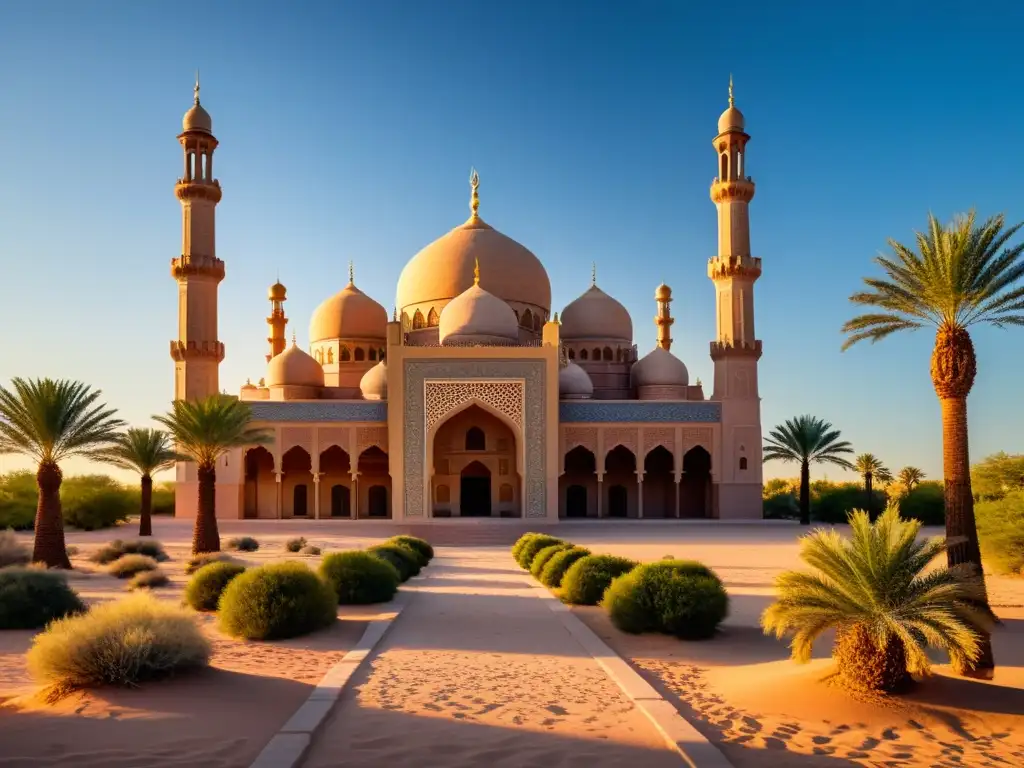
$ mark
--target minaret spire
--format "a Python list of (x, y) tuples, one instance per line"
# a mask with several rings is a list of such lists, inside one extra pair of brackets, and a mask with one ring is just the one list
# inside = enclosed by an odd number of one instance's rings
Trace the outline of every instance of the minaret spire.
[(592, 262), (591, 283), (592, 286), (596, 286), (596, 262)]
[(349, 262), (349, 284), (354, 285), (354, 263), (351, 259)]
[(730, 72), (729, 83), (729, 106), (731, 107), (735, 106), (734, 95), (733, 76)]
[(268, 362), (286, 349), (286, 340), (285, 331), (288, 320), (283, 309), (283, 303), (287, 300), (286, 293), (286, 287), (281, 283), (278, 275), (277, 281), (268, 289), (268, 298), (271, 303), (271, 313), (266, 319), (270, 330), (270, 334), (267, 339), (270, 348), (266, 358)]
[(674, 322), (670, 312), (671, 289), (663, 283), (656, 288), (655, 296), (657, 311), (655, 321), (657, 328), (657, 341), (656, 346), (670, 352), (672, 341), (670, 329)]
[(470, 205), (471, 211), (471, 219), (475, 221), (479, 219), (478, 211), (479, 207), (479, 176), (475, 168), (471, 168), (470, 182), (471, 190), (471, 201)]
[(478, 258), (475, 259), (474, 276), (474, 285), (479, 286), (480, 278), (480, 271), (479, 262)]
[(199, 106), (200, 102), (200, 77), (199, 70), (197, 67), (194, 89), (194, 104)]

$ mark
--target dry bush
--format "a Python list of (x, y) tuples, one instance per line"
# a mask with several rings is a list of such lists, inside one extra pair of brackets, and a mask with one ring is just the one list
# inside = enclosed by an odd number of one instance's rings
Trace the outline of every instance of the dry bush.
[(170, 581), (166, 573), (158, 569), (147, 571), (143, 571), (136, 574), (128, 583), (128, 589), (133, 591), (141, 589), (149, 589), (163, 587), (169, 585)]
[(158, 567), (156, 562), (153, 558), (139, 554), (128, 554), (122, 556), (110, 564), (107, 568), (107, 572), (118, 578), (128, 578), (144, 571), (153, 571)]
[(144, 555), (162, 563), (169, 559), (160, 542), (152, 540), (133, 540), (127, 541), (116, 539), (93, 553), (89, 560), (104, 565), (111, 563), (126, 554), (133, 554)]
[(0, 567), (20, 565), (27, 565), (31, 559), (31, 552), (28, 547), (21, 543), (17, 538), (13, 530), (8, 529), (0, 532)]
[(218, 562), (239, 562), (227, 554), (222, 552), (209, 552), (193, 555), (188, 561), (185, 568), (185, 574), (192, 574), (207, 565)]

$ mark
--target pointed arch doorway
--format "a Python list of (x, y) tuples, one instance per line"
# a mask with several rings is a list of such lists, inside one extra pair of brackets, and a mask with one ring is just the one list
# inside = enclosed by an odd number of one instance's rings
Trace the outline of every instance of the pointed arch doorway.
[(466, 466), (463, 470), (460, 477), (460, 516), (465, 517), (491, 517), (491, 472), (482, 462), (474, 461)]

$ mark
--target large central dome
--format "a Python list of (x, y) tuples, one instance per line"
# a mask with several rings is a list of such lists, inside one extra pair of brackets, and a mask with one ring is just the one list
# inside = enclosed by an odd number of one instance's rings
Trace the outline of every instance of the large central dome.
[(521, 315), (526, 308), (546, 319), (550, 311), (551, 293), (549, 278), (539, 259), (527, 248), (488, 225), (475, 213), (478, 200), (474, 182), (472, 212), (470, 219), (425, 247), (409, 261), (401, 273), (397, 290), (397, 306), (402, 313), (412, 316), (418, 309), (426, 318), (432, 309), (439, 314), (444, 305), (474, 285), (474, 270), (478, 261), (481, 272), (486, 275), (490, 292), (508, 303)]

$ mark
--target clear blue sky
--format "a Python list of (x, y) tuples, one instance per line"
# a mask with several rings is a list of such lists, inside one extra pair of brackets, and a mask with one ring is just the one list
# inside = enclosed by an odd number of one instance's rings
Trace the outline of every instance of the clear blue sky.
[[(167, 342), (176, 334), (176, 289), (167, 264), (180, 250), (180, 211), (172, 189), (182, 163), (175, 136), (191, 100), (194, 69), (202, 71), (202, 96), (221, 142), (215, 166), (224, 189), (216, 243), (229, 275), (221, 287), (222, 385), (231, 391), (264, 373), (266, 289), (279, 272), (290, 293), (286, 308), (302, 344), (314, 306), (344, 285), (351, 258), (359, 286), (391, 310), (399, 270), (416, 251), (467, 217), (469, 166), (481, 172), (481, 215), (539, 255), (551, 276), (556, 310), (586, 289), (594, 260), (600, 284), (630, 308), (641, 352), (654, 346), (653, 289), (662, 280), (674, 288), (676, 351), (710, 391), (713, 289), (704, 269), (716, 249), (715, 210), (707, 195), (716, 164), (711, 146), (731, 71), (751, 136), (747, 166), (759, 186), (751, 210), (753, 250), (765, 267), (756, 292), (764, 426), (807, 411), (828, 419), (861, 451), (875, 452), (893, 469), (913, 463), (935, 478), (941, 474), (939, 409), (929, 379), (930, 334), (923, 332), (840, 353), (840, 326), (852, 313), (847, 301), (890, 236), (908, 242), (930, 209), (943, 218), (971, 207), (1024, 220), (1020, 31), (1024, 15), (1019, 3), (900, 2), (835, 4), (816, 2), (455, 2), (196, 3), (65, 2), (10, 0), (0, 5), (0, 261), (4, 270), (0, 382), (14, 375), (72, 377), (94, 384), (135, 425), (168, 407), (174, 378)], [(1024, 330), (979, 329), (975, 336), (981, 371), (971, 402), (971, 448), (974, 459), (999, 450), (1023, 452)], [(796, 467), (768, 465), (768, 475), (794, 475)], [(6, 456), (4, 470), (23, 465)]]

